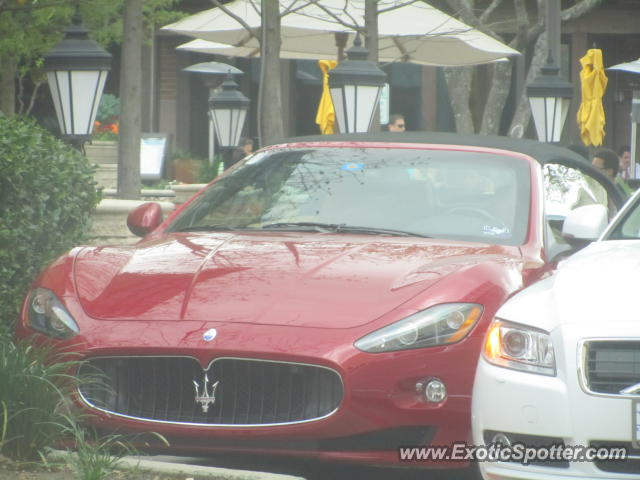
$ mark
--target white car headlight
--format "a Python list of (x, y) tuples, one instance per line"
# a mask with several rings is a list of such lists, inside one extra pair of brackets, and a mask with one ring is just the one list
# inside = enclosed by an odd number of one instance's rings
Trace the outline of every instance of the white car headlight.
[(55, 295), (52, 291), (42, 288), (38, 288), (32, 291), (28, 301), (28, 323), (30, 327), (44, 334), (60, 339), (67, 339), (71, 338), (79, 333), (79, 329), (74, 319), (62, 303)]
[(371, 353), (377, 353), (421, 348), (454, 343), (465, 337), (481, 316), (483, 309), (482, 305), (469, 303), (450, 303), (437, 305), (416, 313), (390, 325), (369, 334), (356, 341), (355, 346), (360, 350)]
[(528, 372), (552, 376), (556, 375), (554, 348), (549, 333), (523, 325), (495, 318), (489, 328), (486, 337), (483, 352), (485, 359), (491, 363), (503, 367)]

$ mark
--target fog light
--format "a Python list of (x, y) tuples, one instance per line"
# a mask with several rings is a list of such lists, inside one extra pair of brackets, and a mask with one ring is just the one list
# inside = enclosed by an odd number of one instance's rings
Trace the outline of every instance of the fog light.
[(511, 447), (511, 441), (507, 435), (503, 433), (496, 433), (491, 439), (490, 445), (491, 444), (500, 445), (506, 447)]
[(425, 400), (432, 403), (438, 403), (443, 401), (446, 397), (446, 388), (443, 382), (437, 378), (433, 378), (420, 381), (416, 383), (416, 391), (424, 396)]

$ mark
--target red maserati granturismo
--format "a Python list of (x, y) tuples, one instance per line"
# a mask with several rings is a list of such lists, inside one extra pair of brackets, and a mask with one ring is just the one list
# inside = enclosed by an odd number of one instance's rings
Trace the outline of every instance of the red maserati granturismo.
[[(158, 432), (168, 439), (172, 452), (234, 451), (281, 454), (384, 465), (400, 464), (399, 448), (470, 442), (471, 391), (484, 334), (497, 309), (513, 294), (553, 270), (558, 258), (573, 252), (577, 241), (560, 235), (563, 219), (582, 204), (601, 203), (613, 214), (623, 197), (598, 170), (569, 150), (532, 141), (440, 134), (390, 134), (306, 138), (263, 148), (230, 169), (164, 220), (158, 204), (146, 203), (128, 216), (129, 229), (143, 238), (136, 245), (79, 246), (57, 260), (36, 279), (28, 292), (17, 328), (18, 337), (53, 341), (60, 350), (79, 352), (84, 361), (76, 374), (102, 379), (80, 383), (75, 402), (90, 415), (88, 421), (104, 429), (131, 432)], [(421, 462), (418, 466), (461, 467), (460, 462)]]

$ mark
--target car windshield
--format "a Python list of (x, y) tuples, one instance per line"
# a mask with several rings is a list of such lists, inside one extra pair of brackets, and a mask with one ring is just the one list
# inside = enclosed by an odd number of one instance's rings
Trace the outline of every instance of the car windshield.
[(343, 148), (324, 147), (277, 149), (257, 153), (238, 168), (213, 184), (191, 203), (171, 224), (168, 232), (251, 229), (371, 234), (406, 235), (464, 240), (507, 245), (520, 245), (524, 240), (528, 225), (530, 190), (529, 168), (527, 162), (519, 158), (482, 152), (408, 148)]
[(640, 240), (640, 195), (635, 195), (629, 202), (628, 206), (620, 219), (616, 223), (608, 233), (604, 240)]

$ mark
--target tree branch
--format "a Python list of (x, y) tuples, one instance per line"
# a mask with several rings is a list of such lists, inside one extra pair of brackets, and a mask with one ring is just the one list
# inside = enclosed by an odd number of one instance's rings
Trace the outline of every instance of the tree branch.
[[(357, 20), (353, 18), (351, 14), (347, 10), (348, 5), (348, 1), (345, 0), (344, 6), (341, 11), (350, 19), (352, 23), (348, 23), (344, 20), (337, 14), (325, 6), (321, 4), (319, 0), (309, 0), (309, 3), (313, 4), (329, 16), (333, 20), (338, 24), (342, 25), (346, 28), (362, 33), (364, 33), (364, 25), (362, 26), (358, 25)], [(327, 21), (327, 18), (308, 14), (303, 12), (297, 12), (301, 15), (306, 16), (310, 18), (314, 18), (323, 20)]]
[(529, 26), (529, 19), (524, 0), (514, 0), (514, 6), (516, 18), (516, 35), (509, 45), (520, 51), (524, 51), (527, 44), (527, 37)]
[(379, 8), (378, 11), (378, 15), (379, 15), (388, 11), (390, 11), (415, 3), (419, 0), (410, 0), (408, 1), (403, 1), (405, 2), (400, 1), (395, 4), (390, 6), (386, 8)]
[(582, 16), (601, 4), (603, 0), (581, 0), (573, 6), (561, 11), (561, 20), (566, 22), (572, 20), (576, 19)]
[[(235, 46), (242, 46), (248, 42), (251, 38), (255, 38), (260, 43), (260, 38), (252, 28), (245, 20), (229, 10), (227, 7), (222, 4), (217, 0), (210, 0), (214, 5), (219, 8), (226, 14), (239, 23), (248, 33), (248, 37), (237, 43)], [(250, 3), (256, 8), (252, 0)]]
[(461, 19), (463, 22), (473, 26), (478, 25), (478, 19), (474, 12), (474, 8), (472, 3), (468, 0), (446, 0), (452, 9), (456, 12), (454, 16)]
[(492, 0), (491, 4), (490, 4), (480, 16), (479, 19), (479, 23), (483, 24), (487, 22), (492, 13), (502, 4), (502, 0)]
[(38, 91), (40, 88), (44, 83), (43, 81), (40, 81), (35, 83), (34, 88), (31, 94), (29, 104), (26, 111), (25, 110), (24, 114), (29, 115), (33, 109), (37, 96)]

